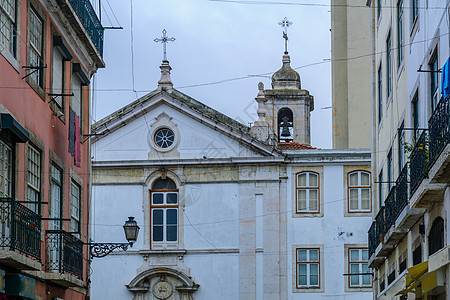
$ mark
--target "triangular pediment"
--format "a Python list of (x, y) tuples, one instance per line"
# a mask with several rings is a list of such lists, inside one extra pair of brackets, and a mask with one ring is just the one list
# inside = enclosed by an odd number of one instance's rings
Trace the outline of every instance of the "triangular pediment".
[(106, 117), (93, 125), (92, 130), (96, 135), (93, 141), (93, 152), (97, 161), (137, 160), (204, 159), (220, 159), (258, 157), (284, 157), (281, 153), (271, 146), (254, 139), (248, 132), (248, 127), (200, 102), (178, 91), (175, 90), (171, 93), (156, 91), (150, 93)]

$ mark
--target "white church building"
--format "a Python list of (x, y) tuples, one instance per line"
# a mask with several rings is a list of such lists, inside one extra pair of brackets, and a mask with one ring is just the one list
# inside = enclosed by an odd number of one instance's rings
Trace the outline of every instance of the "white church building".
[(96, 300), (109, 299), (147, 300), (152, 299), (186, 300), (237, 299), (372, 299), (372, 277), (368, 268), (367, 230), (372, 222), (370, 150), (323, 150), (310, 146), (310, 114), (314, 107), (314, 98), (301, 85), (299, 74), (290, 67), (290, 56), (286, 53), (283, 57), (283, 67), (272, 76), (272, 87), (266, 90), (260, 82), (257, 97), (259, 120), (250, 128), (174, 89), (170, 77), (171, 68), (166, 60), (161, 65), (161, 77), (157, 89), (94, 124), (92, 130), (96, 135), (92, 144), (92, 183), (91, 238), (96, 242), (123, 241), (122, 221), (133, 215), (140, 226), (138, 241), (128, 251), (116, 251), (103, 258), (94, 258), (91, 265), (91, 298)]

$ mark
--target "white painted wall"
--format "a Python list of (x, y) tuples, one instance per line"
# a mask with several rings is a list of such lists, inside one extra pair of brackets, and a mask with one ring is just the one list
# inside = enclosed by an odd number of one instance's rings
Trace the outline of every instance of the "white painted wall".
[(163, 112), (172, 117), (171, 122), (175, 123), (180, 133), (180, 142), (177, 149), (180, 153), (180, 159), (201, 158), (205, 156), (209, 158), (250, 157), (261, 156), (245, 147), (241, 146), (237, 141), (228, 137), (180, 112), (166, 105), (160, 105), (139, 118), (118, 129), (112, 134), (106, 135), (93, 144), (92, 153), (95, 161), (147, 160), (151, 149), (148, 142), (148, 135), (150, 126), (157, 120), (154, 119)]
[[(346, 273), (344, 244), (367, 244), (367, 230), (371, 223), (371, 216), (355, 217), (344, 217), (345, 206), (344, 201), (348, 201), (344, 185), (344, 172), (343, 165), (329, 164), (324, 163), (323, 168), (323, 194), (321, 195), (324, 211), (323, 217), (288, 218), (288, 234), (287, 238), (288, 250), (288, 287), (290, 291), (288, 299), (362, 299), (372, 299), (372, 292), (344, 292), (346, 277), (342, 275)], [(300, 245), (316, 244), (323, 245), (323, 272), (321, 276), (324, 286), (324, 292), (310, 293), (300, 293), (292, 292), (292, 288), (295, 284), (295, 269), (291, 267), (295, 264), (293, 252), (293, 245)], [(295, 197), (294, 188), (288, 188), (287, 195), (287, 207), (293, 207), (292, 201)], [(289, 176), (287, 187), (295, 187), (295, 177)], [(292, 167), (287, 167), (287, 173), (292, 175)]]

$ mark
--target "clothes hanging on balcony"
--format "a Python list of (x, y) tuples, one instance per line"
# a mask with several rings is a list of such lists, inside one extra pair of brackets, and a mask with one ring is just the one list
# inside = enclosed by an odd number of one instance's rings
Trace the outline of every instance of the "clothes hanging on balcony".
[(441, 93), (444, 98), (447, 97), (450, 93), (450, 61), (449, 63), (450, 57), (446, 62), (442, 68), (441, 81)]
[(74, 150), (74, 164), (78, 167), (80, 167), (81, 157), (81, 142), (80, 119), (78, 115), (74, 114), (75, 124), (75, 131)]
[(75, 155), (74, 147), (75, 143), (75, 113), (71, 107), (69, 107), (69, 134), (68, 138), (69, 140), (68, 151), (72, 156), (73, 158)]

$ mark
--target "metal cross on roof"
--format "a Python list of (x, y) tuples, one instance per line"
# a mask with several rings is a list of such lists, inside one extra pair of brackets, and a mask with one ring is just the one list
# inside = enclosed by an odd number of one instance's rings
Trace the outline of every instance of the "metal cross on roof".
[(287, 31), (288, 27), (292, 25), (293, 23), (288, 20), (286, 16), (282, 21), (278, 23), (278, 24), (284, 28), (283, 37), (285, 40), (285, 54), (288, 54), (288, 49), (287, 44), (288, 38)]
[(155, 37), (154, 42), (161, 42), (163, 45), (163, 60), (167, 60), (166, 48), (166, 44), (169, 42), (171, 42), (175, 41), (175, 38), (171, 37), (170, 38), (166, 36), (167, 31), (164, 29), (162, 32), (162, 37), (160, 38), (156, 38)]

